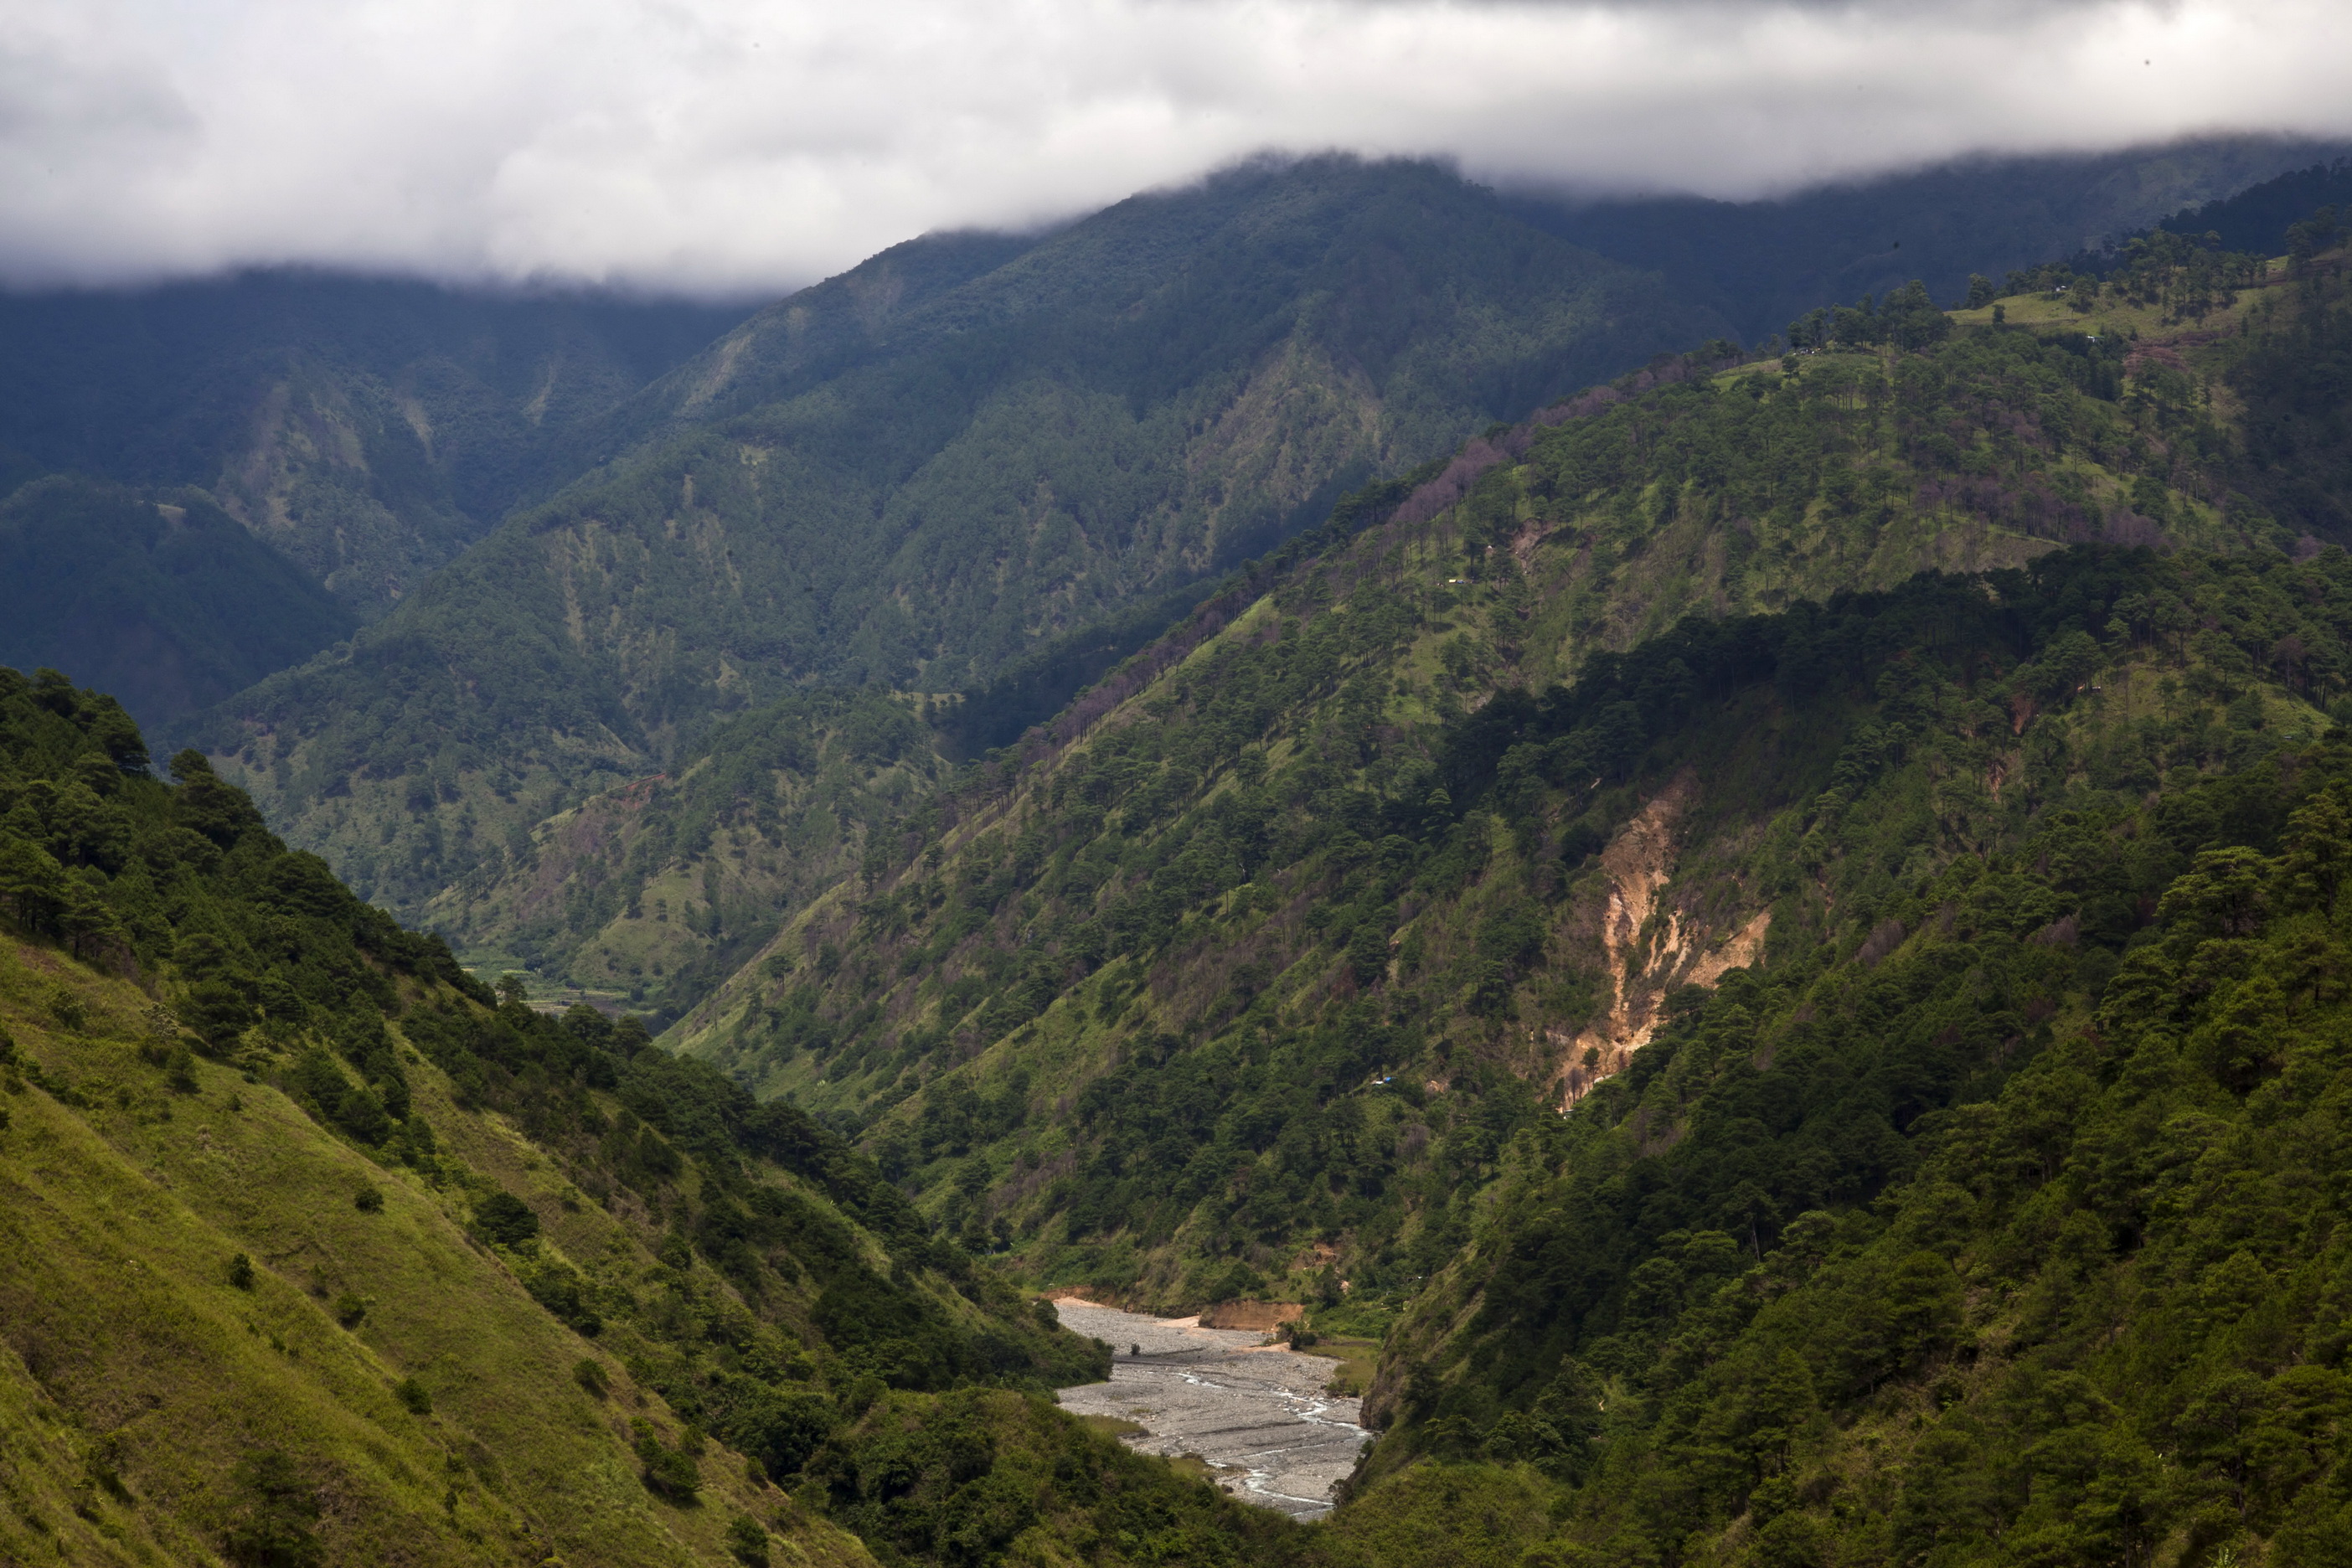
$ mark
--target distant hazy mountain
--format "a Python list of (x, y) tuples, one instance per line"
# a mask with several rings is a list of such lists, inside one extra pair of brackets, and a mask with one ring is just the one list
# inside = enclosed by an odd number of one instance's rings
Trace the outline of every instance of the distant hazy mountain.
[(348, 609), (193, 488), (146, 496), (100, 481), (55, 475), (22, 485), (0, 508), (0, 664), (28, 670), (47, 665), (86, 672), (144, 724), (178, 719), (350, 635), (357, 622)]
[(2227, 249), (2269, 255), (2281, 253), (2286, 230), (2324, 206), (2352, 207), (2352, 157), (2338, 156), (2326, 163), (2313, 164), (2221, 198), (2179, 211), (2157, 226), (2189, 235), (2218, 234)]
[(0, 485), (68, 469), (135, 485), (200, 486), (362, 616), (373, 618), (485, 531), (545, 476), (561, 432), (611, 408), (739, 320), (742, 310), (696, 303), (463, 291), (430, 284), (278, 270), (141, 289), (0, 295)]
[[(2096, 155), (1974, 161), (1871, 181), (1823, 187), (1772, 202), (1730, 203), (1691, 197), (1625, 199), (1583, 204), (1522, 194), (1509, 199), (1510, 209), (1527, 222), (1628, 265), (1657, 268), (1681, 296), (1723, 314), (1749, 342), (1759, 342), (1810, 309), (1924, 281), (1939, 302), (1964, 298), (1971, 272), (2000, 279), (2008, 271), (2062, 258), (2278, 176), (2352, 152), (2347, 143), (2231, 136)], [(2295, 187), (2277, 193), (2277, 228), (2235, 238), (2241, 247), (2277, 253), (2284, 226), (2326, 198)]]

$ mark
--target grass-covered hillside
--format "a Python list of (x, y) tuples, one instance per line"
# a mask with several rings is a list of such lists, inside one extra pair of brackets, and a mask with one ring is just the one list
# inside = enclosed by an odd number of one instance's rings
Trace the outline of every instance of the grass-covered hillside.
[[(1615, 1069), (1653, 1032), (1671, 987), (1818, 940), (1839, 895), (1789, 867), (1804, 838), (1780, 814), (1903, 753), (1874, 660), (1944, 636), (1972, 644), (1946, 725), (1967, 733), (1981, 799), (1955, 800), (1882, 854), (1927, 865), (2013, 833), (2047, 802), (2006, 787), (2028, 764), (2022, 732), (2116, 647), (2140, 650), (2131, 680), (2048, 733), (2074, 769), (2111, 746), (2164, 747), (2118, 728), (2153, 720), (2193, 736), (2221, 712), (2187, 671), (2210, 660), (2324, 695), (2305, 661), (2342, 645), (2324, 572), (2305, 589), (2262, 579), (2290, 620), (2193, 636), (2234, 570), (2210, 554), (2141, 563), (2113, 583), (2083, 563), (1985, 589), (1914, 585), (1884, 601), (1836, 597), (1931, 570), (2000, 568), (2084, 538), (2203, 547), (2284, 572), (2296, 533), (2231, 485), (2245, 449), (2217, 387), (2290, 327), (2252, 287), (2198, 323), (2268, 321), (2230, 347), (2162, 347), (2163, 310), (2121, 299), (2090, 324), (1958, 326), (1912, 295), (1822, 324), (1817, 352), (1727, 368), (1680, 361), (1476, 444), (1381, 524), (1324, 540), (1289, 571), (1240, 582), (1019, 748), (900, 824), (888, 858), (800, 914), (773, 947), (675, 1030), (685, 1050), (861, 1130), (870, 1150), (972, 1246), (1012, 1248), (1040, 1280), (1082, 1280), (1171, 1305), (1351, 1278), (1402, 1290), (1444, 1263), (1508, 1130)], [(2289, 315), (2328, 308), (2311, 284)]]
[[(787, 1105), (761, 1106), (709, 1069), (654, 1049), (634, 1017), (540, 1015), (471, 981), (437, 939), (407, 933), (265, 830), (248, 801), (188, 752), (159, 780), (120, 706), (55, 677), (0, 672), (0, 1558), (83, 1563), (865, 1563), (873, 1557), (964, 1563), (1034, 1530), (1089, 1544), (1073, 1560), (1117, 1565), (1195, 1531), (1247, 1538), (1234, 1503), (1065, 1419), (1040, 1397), (1049, 1386), (1100, 1376), (1107, 1352), (1071, 1335), (929, 1226), (863, 1156)], [(913, 1429), (940, 1433), (935, 1478), (919, 1444)]]
[(813, 679), (929, 690), (963, 689), (1026, 653), (1035, 641), (1255, 555), (1324, 513), (1343, 489), (1448, 451), (1470, 432), (1718, 328), (1658, 283), (1518, 223), (1486, 192), (1424, 165), (1326, 160), (1237, 171), (1194, 189), (1138, 197), (1022, 247), (963, 237), (915, 242), (764, 311), (649, 394), (643, 426), (616, 432), (609, 463), (506, 524), (338, 656), (271, 679), (211, 716), (194, 734), (298, 842), (326, 856), (367, 895), (412, 915), (478, 866), (456, 837), (468, 817), (498, 843), (606, 787), (684, 766), (709, 727)]

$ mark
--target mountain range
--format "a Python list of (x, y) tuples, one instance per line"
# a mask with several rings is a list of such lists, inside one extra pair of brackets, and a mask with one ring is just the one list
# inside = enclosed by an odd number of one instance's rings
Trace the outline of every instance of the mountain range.
[[(2341, 363), (2352, 312), (2331, 167), (2241, 190), (2255, 151), (2236, 143), (2078, 166), (2077, 207), (2132, 218), (2061, 237), (2024, 202), (1950, 289), (1805, 294), (1777, 342), (1672, 270), (1629, 267), (1437, 168), (1328, 160), (1249, 166), (1038, 235), (919, 240), (723, 331), (645, 353), (499, 468), (424, 467), (432, 492), (512, 509), (396, 599), (361, 603), (287, 549), (194, 468), (32, 476), (0, 508), (11, 554), (39, 568), (58, 658), (115, 668), (123, 700), (48, 669), (0, 673), (1, 1556), (101, 1562), (480, 1561), (1406, 1564), (2323, 1562), (2351, 1549), (2341, 898), (2352, 851), (2352, 440)], [(1279, 1300), (1376, 1434), (1328, 1521), (1304, 1526), (1242, 1504), (1053, 1407), (1051, 1388), (1105, 1375), (1109, 1350), (1056, 1327), (1048, 1289), (1160, 1312)], [(123, 657), (89, 626), (107, 616), (178, 637), (168, 662)], [(1999, 194), (1982, 169), (1890, 185), (1883, 225), (1919, 189)], [(194, 708), (314, 636), (330, 650)], [(2017, 190), (2061, 191), (2061, 164), (2011, 168)], [(412, 339), (363, 374), (397, 387)]]
[[(1129, 645), (1185, 608), (1184, 593), (1320, 518), (1350, 485), (1401, 474), (1475, 431), (1663, 352), (1740, 331), (1687, 276), (1629, 269), (1528, 220), (1527, 207), (1426, 166), (1327, 161), (1242, 167), (1202, 187), (1141, 197), (1043, 236), (945, 236), (911, 243), (755, 315), (641, 390), (552, 434), (542, 472), (572, 471), (351, 646), (270, 679), (172, 732), (204, 745), (297, 841), (323, 854), (368, 897), (446, 931), (468, 952), (676, 1013), (786, 912), (792, 879), (715, 867), (690, 854), (625, 879), (674, 908), (732, 909), (716, 943), (622, 892), (593, 921), (528, 916), (520, 888), (557, 874), (537, 847), (569, 842), (562, 820), (608, 790), (691, 772), (707, 736), (804, 682), (866, 682), (938, 699), (1021, 678), (1022, 660), (1126, 615)], [(2224, 142), (2130, 160), (2032, 163), (1966, 175), (1963, 203), (2063, 215), (2074, 229), (2155, 216), (2309, 151)], [(1649, 221), (1727, 255), (1751, 252), (1742, 226), (1769, 221), (1810, 237), (1790, 289), (1882, 217), (1851, 192), (1790, 205), (1688, 211), (1665, 204)], [(1996, 272), (2080, 242), (2049, 217), (1950, 261)], [(1951, 196), (1955, 176), (1934, 174), (1877, 188), (1877, 206), (1902, 211)]]

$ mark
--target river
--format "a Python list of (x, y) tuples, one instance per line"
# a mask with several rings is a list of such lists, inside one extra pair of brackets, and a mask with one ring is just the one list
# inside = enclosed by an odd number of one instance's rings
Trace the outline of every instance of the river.
[(1357, 1424), (1360, 1401), (1323, 1392), (1337, 1365), (1329, 1360), (1263, 1345), (1259, 1331), (1202, 1329), (1195, 1319), (1159, 1319), (1066, 1299), (1056, 1303), (1062, 1323), (1075, 1331), (1110, 1342), (1115, 1354), (1110, 1381), (1061, 1390), (1060, 1404), (1074, 1414), (1124, 1418), (1146, 1428), (1123, 1439), (1140, 1452), (1167, 1456), (1194, 1455), (1210, 1465), (1220, 1485), (1237, 1497), (1306, 1520), (1329, 1511), (1333, 1489), (1349, 1473), (1369, 1434)]

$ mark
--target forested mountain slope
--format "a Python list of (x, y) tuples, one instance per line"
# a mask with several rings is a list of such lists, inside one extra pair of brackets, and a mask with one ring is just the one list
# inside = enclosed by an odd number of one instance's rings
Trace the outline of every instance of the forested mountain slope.
[[(1133, 616), (1181, 615), (1182, 585), (1324, 515), (1336, 493), (1367, 473), (1391, 472), (1550, 394), (1715, 331), (1711, 285), (1643, 278), (1559, 242), (1523, 200), (1506, 202), (1424, 166), (1324, 161), (1239, 169), (1191, 190), (1141, 196), (1047, 235), (939, 236), (910, 243), (761, 312), (622, 410), (561, 437), (569, 461), (614, 458), (556, 505), (517, 521), (356, 650), (258, 688), (198, 728), (203, 740), (290, 831), (378, 899), (450, 931), (478, 953), (551, 952), (508, 914), (524, 900), (483, 885), (541, 876), (522, 843), (603, 790), (693, 769), (709, 726), (808, 678), (977, 693), (1001, 677), (1015, 707), (1028, 655)], [(2048, 225), (2124, 223), (2267, 171), (2283, 147), (2203, 143), (2105, 163), (1975, 171), (1961, 181), (1980, 206), (2021, 180), (2058, 205), (2013, 246), (1979, 224), (1947, 235), (1945, 261), (1988, 268), (2054, 248)], [(1830, 203), (1798, 228), (1822, 244), (1885, 210), (1950, 197), (1956, 175), (1927, 175), (1733, 213), (1769, 226)], [(1822, 273), (1732, 237), (1708, 253), (1756, 255), (1780, 298), (1816, 301), (1863, 274)], [(607, 985), (609, 967), (591, 963), (560, 978)], [(662, 984), (672, 1007), (697, 993)]]
[[(937, 784), (916, 706), (874, 692), (749, 713), (628, 819), (583, 811), (514, 856), (558, 870), (478, 886), (516, 930), (576, 884), (580, 929), (686, 921), (680, 963), (725, 963), (729, 898), (813, 900), (659, 1049), (634, 1019), (533, 1013), (289, 851), (196, 751), (156, 778), (121, 708), (51, 675), (0, 674), (0, 1553), (112, 1561), (497, 1561), (1314, 1565), (2326, 1561), (2345, 1550), (2338, 903), (2352, 842), (2352, 558), (2332, 545), (2345, 456), (2343, 254), (2276, 264), (2150, 243), (2120, 269), (1947, 316), (1917, 291), (1795, 322), (1788, 358), (1681, 355), (1475, 439), (1433, 470), (1358, 494), (1017, 744)], [(1106, 1367), (1017, 1289), (1053, 1282), (1166, 1306), (1273, 1293), (1315, 1304), (1305, 1331), (1382, 1339), (1369, 1405), (1383, 1432), (1331, 1521), (1307, 1528), (1247, 1510), (1075, 1424), (1037, 1394)]]
[[(1017, 751), (900, 826), (889, 858), (810, 907), (765, 955), (674, 1031), (682, 1047), (769, 1092), (856, 1119), (877, 1155), (975, 1244), (1013, 1242), (1039, 1279), (1080, 1279), (1175, 1305), (1324, 1268), (1400, 1287), (1447, 1258), (1500, 1128), (1582, 1090), (1648, 1037), (1670, 987), (1818, 938), (1829, 895), (1783, 887), (1794, 845), (1769, 833), (1780, 810), (1885, 759), (1875, 703), (1809, 707), (1810, 661), (1903, 607), (1841, 606), (1834, 593), (2028, 560), (2071, 538), (2273, 552), (2297, 537), (2229, 485), (2244, 458), (2209, 387), (2334, 309), (2331, 282), (2309, 279), (2274, 319), (2268, 289), (2242, 289), (2226, 310), (2261, 332), (2205, 344), (2202, 374), (2156, 342), (2171, 308), (2119, 292), (2059, 330), (1961, 329), (1915, 299), (1828, 327), (1832, 351), (1717, 372), (1689, 361), (1575, 401), (1472, 448), (1391, 517), (1263, 582), (1240, 582)], [(2054, 634), (2021, 607), (1986, 645), (2009, 728), (2063, 694), (2033, 662)], [(1902, 851), (1934, 864), (1995, 828), (1963, 813)], [(2130, 689), (2133, 716), (2189, 710), (2150, 674)], [(1992, 800), (2021, 766), (1977, 721)], [(1786, 610), (1786, 619), (1711, 626), (1715, 617)], [(1999, 595), (2074, 593), (2021, 579)], [(2105, 721), (2069, 745), (2107, 746)]]
[[(188, 752), (152, 779), (139, 733), (110, 698), (0, 670), (0, 1556), (79, 1562), (870, 1563), (828, 1507), (888, 1545), (915, 1508), (957, 1562), (1035, 1530), (1105, 1565), (1276, 1527), (1065, 1419), (1036, 1397), (1046, 1386), (1101, 1375), (1102, 1347), (1069, 1335), (928, 1226), (864, 1158), (785, 1105), (761, 1106), (709, 1070), (653, 1049), (634, 1019), (538, 1015), (471, 982), (436, 940), (404, 931), (265, 831), (249, 803)], [(887, 1521), (857, 1513), (865, 1472), (893, 1474)]]
[[(1683, 1000), (1659, 1037), (1567, 1120), (1529, 1124), (1467, 1253), (1406, 1315), (1370, 1403), (1391, 1426), (1359, 1487), (1423, 1455), (1465, 1469), (1454, 1489), (1550, 1499), (1498, 1561), (1788, 1563), (2332, 1563), (2352, 1543), (2346, 1501), (2347, 1273), (2341, 907), (2352, 749), (2296, 720), (2212, 729), (2204, 744), (2169, 752), (2157, 788), (2097, 770), (2052, 795), (2034, 829), (1886, 880), (1819, 945)], [(2276, 701), (2224, 664), (2194, 672), (2236, 706)], [(2331, 553), (2316, 575), (2274, 586), (2342, 603), (2344, 562)], [(2252, 617), (2287, 605), (2239, 584), (2223, 601)], [(1934, 764), (1897, 791), (1927, 804)], [(1843, 820), (1892, 802), (1863, 793)]]
[[(2338, 930), (2351, 806), (2352, 557), (2296, 541), (2231, 479), (2263, 479), (2265, 365), (2329, 352), (2342, 283), (2324, 257), (2297, 281), (2200, 305), (2183, 276), (2003, 303), (2007, 321), (1877, 363), (1839, 395), (1836, 355), (1803, 356), (1796, 387), (1699, 376), (1535, 431), (1436, 517), (1328, 541), (1266, 584), (1245, 584), (906, 833), (905, 863), (817, 905), (682, 1036), (690, 1050), (832, 1110), (946, 1223), (1027, 1274), (1176, 1306), (1236, 1294), (1307, 1295), (1325, 1332), (1389, 1329), (1369, 1409), (1384, 1434), (1312, 1551), (1323, 1561), (1490, 1563), (2325, 1562), (2346, 1551), (2347, 1320)], [(1982, 577), (1940, 575), (1743, 615), (1781, 583), (1768, 481), (1804, 496), (1783, 518), (1811, 521), (1840, 473), (1888, 510), (1844, 542), (1848, 572), (1909, 538), (1903, 521), (1970, 493), (2126, 538), (2200, 526), (2225, 551), (2076, 545)], [(1597, 556), (1636, 517), (1661, 616), (1701, 598), (1735, 613), (1679, 619), (1616, 654), (1577, 645), (1539, 532)], [(1656, 524), (1664, 507), (1754, 518), (1758, 544), (1706, 576)], [(2111, 367), (2084, 338), (2134, 340)]]
[(923, 270), (933, 252), (989, 256), (982, 240), (919, 242), (767, 311), (666, 383), (688, 429), (650, 442), (508, 524), (342, 654), (265, 682), (202, 725), (203, 744), (259, 792), (275, 822), (329, 857), (371, 897), (413, 912), (473, 865), (449, 849), (469, 822), (495, 843), (607, 785), (663, 770), (712, 723), (812, 677), (938, 690), (961, 687), (1062, 627), (1220, 568), (1319, 515), (1346, 484), (1449, 450), (1466, 432), (1713, 329), (1655, 283), (1511, 220), (1488, 194), (1428, 166), (1329, 160), (1236, 171), (1193, 189), (1121, 203), (952, 288)]

